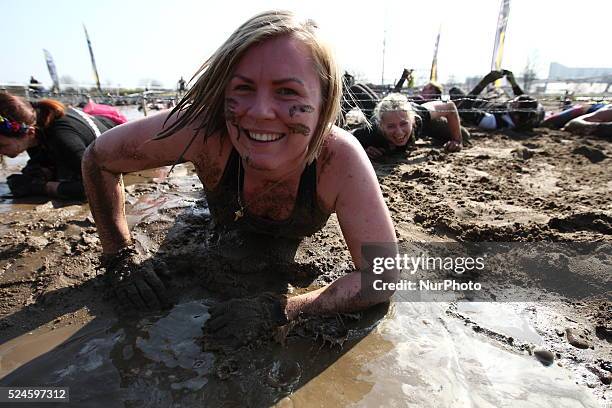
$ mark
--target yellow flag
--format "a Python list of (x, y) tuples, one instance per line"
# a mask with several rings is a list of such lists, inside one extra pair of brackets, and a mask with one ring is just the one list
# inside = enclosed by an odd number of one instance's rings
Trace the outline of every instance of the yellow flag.
[[(492, 57), (491, 70), (500, 70), (502, 65), (502, 59), (504, 46), (505, 34), (508, 20), (510, 5), (510, 0), (501, 0), (500, 10), (498, 18), (497, 28)], [(497, 80), (494, 87), (498, 88), (501, 84), (501, 80)]]

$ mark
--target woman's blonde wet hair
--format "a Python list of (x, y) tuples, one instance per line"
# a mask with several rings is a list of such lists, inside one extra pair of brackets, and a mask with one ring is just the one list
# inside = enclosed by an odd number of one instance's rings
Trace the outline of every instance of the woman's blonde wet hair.
[(414, 111), (411, 105), (406, 96), (398, 93), (391, 93), (382, 99), (376, 106), (373, 113), (373, 117), (376, 124), (379, 128), (381, 123), (383, 114), (387, 112), (403, 111), (407, 113), (409, 118), (412, 118), (414, 115)]
[(310, 48), (315, 69), (320, 79), (322, 97), (319, 120), (308, 148), (307, 160), (309, 164), (318, 156), (325, 137), (337, 119), (340, 111), (340, 102), (342, 90), (341, 76), (334, 57), (328, 45), (317, 34), (318, 28), (315, 22), (309, 19), (301, 20), (291, 11), (273, 10), (255, 15), (239, 27), (201, 66), (192, 79), (198, 78), (189, 91), (173, 110), (171, 116), (179, 113), (179, 118), (159, 134), (157, 138), (164, 138), (195, 122), (200, 117), (202, 122), (197, 126), (197, 131), (203, 131), (207, 137), (226, 128), (226, 119), (224, 115), (225, 89), (238, 62), (249, 48), (264, 41), (286, 35), (290, 35), (302, 41)]

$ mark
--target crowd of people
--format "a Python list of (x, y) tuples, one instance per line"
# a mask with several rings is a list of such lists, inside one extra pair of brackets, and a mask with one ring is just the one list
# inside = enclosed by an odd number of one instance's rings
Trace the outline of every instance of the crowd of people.
[[(258, 14), (241, 25), (202, 65), (191, 88), (187, 89), (182, 78), (179, 87), (184, 96), (173, 110), (120, 125), (104, 116), (95, 116), (49, 99), (31, 102), (7, 93), (0, 93), (0, 154), (13, 157), (27, 150), (30, 160), (20, 174), (10, 176), (7, 182), (14, 197), (42, 194), (62, 198), (88, 199), (103, 249), (103, 265), (119, 300), (130, 308), (150, 310), (167, 304), (166, 283), (152, 269), (140, 268), (141, 258), (134, 245), (125, 219), (122, 174), (191, 161), (201, 181), (216, 226), (227, 230), (246, 231), (277, 239), (299, 239), (319, 231), (335, 212), (356, 268), (362, 267), (361, 244), (373, 242), (396, 243), (394, 227), (370, 160), (414, 148), (417, 138), (429, 138), (450, 153), (460, 151), (470, 134), (462, 124), (484, 129), (506, 129), (529, 130), (539, 125), (598, 133), (612, 121), (610, 105), (576, 106), (545, 119), (543, 107), (535, 98), (525, 95), (510, 71), (492, 71), (468, 94), (456, 88), (449, 90), (450, 100), (443, 100), (443, 86), (434, 82), (427, 83), (419, 94), (410, 96), (395, 92), (382, 96), (347, 75), (341, 75), (334, 55), (318, 35), (318, 28), (312, 20), (300, 21), (290, 12), (275, 11)], [(289, 297), (278, 294), (232, 301), (257, 302), (278, 327), (302, 313), (319, 314), (358, 310), (387, 300), (392, 291), (369, 292), (359, 284), (366, 268), (347, 274), (321, 289)], [(239, 331), (240, 316), (233, 316), (232, 307), (213, 307), (207, 333), (213, 336)], [(505, 76), (516, 97), (506, 102), (492, 102), (479, 97), (487, 85)], [(343, 117), (358, 109), (364, 122), (342, 129)], [(397, 270), (388, 270), (380, 278), (390, 283), (397, 280)]]

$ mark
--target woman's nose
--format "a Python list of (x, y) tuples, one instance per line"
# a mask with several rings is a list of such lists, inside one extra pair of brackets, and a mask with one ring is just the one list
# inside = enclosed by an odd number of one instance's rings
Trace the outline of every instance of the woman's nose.
[(274, 103), (272, 96), (267, 92), (257, 92), (253, 101), (253, 102), (248, 111), (248, 114), (253, 118), (259, 120), (271, 120), (276, 118), (276, 115)]

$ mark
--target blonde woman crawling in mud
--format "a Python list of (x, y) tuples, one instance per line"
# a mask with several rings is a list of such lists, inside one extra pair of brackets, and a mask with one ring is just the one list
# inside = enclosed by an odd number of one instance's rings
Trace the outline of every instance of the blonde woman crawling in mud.
[[(138, 255), (133, 247), (125, 216), (122, 174), (184, 162), (192, 162), (202, 183), (215, 224), (240, 231), (254, 231), (274, 237), (299, 238), (310, 235), (324, 227), (330, 214), (336, 213), (345, 240), (355, 265), (361, 266), (361, 244), (375, 242), (396, 243), (395, 231), (375, 174), (366, 154), (353, 136), (334, 125), (340, 109), (341, 78), (333, 55), (317, 34), (317, 27), (312, 20), (300, 21), (290, 12), (272, 11), (256, 15), (239, 27), (201, 67), (196, 83), (172, 112), (162, 113), (120, 126), (104, 134), (87, 150), (83, 164), (84, 182), (103, 248), (103, 263), (120, 301), (134, 309), (156, 309), (165, 303), (166, 287), (152, 270), (138, 267)], [(356, 270), (317, 290), (287, 298), (267, 295), (246, 299), (236, 299), (213, 306), (205, 330), (220, 336), (248, 329), (253, 337), (265, 329), (286, 324), (300, 314), (323, 314), (358, 310), (386, 301), (392, 291), (376, 292), (362, 289), (360, 272)], [(397, 271), (389, 271), (379, 277), (388, 282), (397, 282)], [(252, 328), (252, 322), (267, 320), (265, 327)], [(240, 315), (235, 310), (249, 310), (248, 316)], [(235, 307), (239, 302), (249, 307)]]

